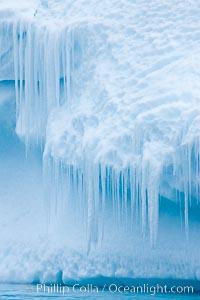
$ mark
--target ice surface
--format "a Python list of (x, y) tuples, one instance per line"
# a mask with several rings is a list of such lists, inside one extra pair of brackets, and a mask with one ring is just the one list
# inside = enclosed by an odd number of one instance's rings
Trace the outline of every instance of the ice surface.
[[(131, 246), (125, 257), (129, 257), (133, 246), (141, 248), (144, 239), (148, 249), (156, 247), (158, 241), (160, 228), (165, 228), (170, 221), (162, 222), (160, 213), (164, 204), (166, 214), (173, 215), (169, 205), (180, 206), (180, 218), (174, 222), (179, 227), (182, 240), (193, 238), (193, 245), (197, 230), (197, 219), (193, 211), (198, 210), (199, 194), (199, 123), (200, 119), (199, 78), (200, 63), (199, 58), (199, 21), (200, 7), (197, 1), (134, 1), (122, 0), (116, 1), (25, 1), (15, 2), (2, 0), (0, 6), (0, 80), (15, 80), (16, 102), (16, 133), (25, 144), (27, 151), (34, 147), (41, 147), (43, 151), (43, 165), (46, 205), (50, 226), (61, 228), (64, 223), (67, 229), (65, 210), (73, 228), (73, 215), (78, 220), (77, 230), (83, 228), (83, 235), (88, 237), (88, 253), (105, 240), (109, 240), (109, 227), (113, 233), (118, 227), (122, 227), (120, 242), (126, 228)], [(187, 250), (182, 250), (178, 270), (174, 267), (173, 276), (198, 276), (198, 266), (194, 268), (198, 255), (195, 251), (193, 259), (189, 264), (192, 271), (184, 270), (188, 258), (183, 264), (181, 260), (186, 254)], [(138, 275), (142, 271), (129, 261), (123, 268), (114, 263), (115, 274), (129, 276), (129, 270), (135, 269)], [(144, 276), (161, 276), (154, 262), (143, 271)], [(161, 269), (166, 276), (170, 276), (169, 265), (164, 262)], [(164, 252), (169, 263), (171, 241)], [(134, 234), (139, 237), (132, 242), (130, 237)], [(139, 250), (134, 250), (134, 259), (138, 257)], [(108, 276), (113, 276), (112, 271), (108, 271)], [(173, 263), (178, 258), (175, 254)], [(97, 270), (101, 275), (104, 270)], [(142, 232), (143, 240), (138, 233)]]

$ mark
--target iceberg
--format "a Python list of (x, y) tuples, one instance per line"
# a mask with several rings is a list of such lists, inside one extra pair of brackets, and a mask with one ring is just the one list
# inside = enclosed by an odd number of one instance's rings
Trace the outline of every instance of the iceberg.
[[(41, 229), (35, 230), (33, 241), (21, 252), (21, 239), (15, 241), (14, 247), (9, 244), (11, 255), (20, 259), (26, 252), (26, 263), (16, 266), (17, 271), (9, 268), (0, 274), (0, 281), (10, 281), (10, 272), (27, 274), (19, 280), (23, 282), (38, 282), (59, 281), (60, 275), (65, 283), (72, 279), (98, 276), (135, 277), (152, 277), (199, 278), (200, 270), (198, 247), (200, 182), (199, 137), (200, 106), (199, 97), (199, 35), (198, 28), (200, 8), (196, 1), (179, 1), (175, 4), (171, 1), (108, 1), (63, 1), (59, 0), (19, 2), (0, 0), (0, 9), (0, 124), (4, 129), (7, 115), (11, 135), (1, 134), (2, 144), (15, 138), (25, 158), (26, 171), (21, 180), (30, 175), (33, 167), (33, 178), (38, 177), (30, 189), (28, 218), (24, 221), (16, 199), (13, 204), (20, 218), (22, 231), (27, 222), (33, 230), (35, 221)], [(4, 108), (12, 102), (15, 112), (11, 118)], [(3, 258), (6, 251), (5, 242), (0, 252)], [(170, 249), (176, 239), (178, 242), (174, 250)], [(34, 188), (36, 201), (31, 195)], [(50, 248), (44, 255), (44, 247)], [(21, 165), (14, 164), (16, 171)]]

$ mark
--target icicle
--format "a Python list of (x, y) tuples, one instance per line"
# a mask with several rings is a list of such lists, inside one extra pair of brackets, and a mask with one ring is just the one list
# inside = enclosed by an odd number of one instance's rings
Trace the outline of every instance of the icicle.
[(67, 96), (68, 106), (71, 107), (71, 31), (69, 28), (67, 31), (67, 41), (66, 58), (66, 62), (67, 64), (66, 69), (66, 73), (67, 89)]
[(18, 44), (18, 22), (14, 22), (13, 27), (13, 36), (14, 60), (14, 68), (15, 80), (15, 84), (16, 102), (16, 119), (20, 118), (19, 117), (20, 104), (19, 101), (19, 83), (18, 85), (19, 79), (19, 61)]
[(142, 175), (141, 192), (141, 197), (142, 213), (141, 217), (142, 225), (142, 230), (143, 236), (145, 236), (146, 228), (146, 214), (147, 206), (146, 208), (147, 198), (147, 174), (146, 174), (148, 171), (146, 167), (147, 166), (143, 164), (142, 169)]

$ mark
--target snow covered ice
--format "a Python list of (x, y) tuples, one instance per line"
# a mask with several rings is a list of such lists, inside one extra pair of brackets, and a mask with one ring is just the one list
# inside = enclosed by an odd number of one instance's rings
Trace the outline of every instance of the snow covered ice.
[[(0, 224), (2, 239), (0, 250), (1, 264), (0, 281), (56, 281), (62, 273), (63, 281), (100, 275), (124, 277), (167, 277), (200, 279), (199, 237), (199, 204), (200, 182), (199, 141), (200, 101), (199, 93), (200, 63), (199, 59), (200, 41), (200, 5), (195, 0), (177, 1), (130, 1), (126, 0), (112, 1), (81, 0), (77, 1), (10, 1), (0, 0), (0, 145), (8, 144), (17, 151), (1, 150), (0, 162), (2, 183), (0, 192), (1, 200)], [(6, 170), (17, 176), (20, 184), (16, 185), (14, 178), (4, 174)], [(12, 157), (21, 157), (10, 163), (9, 152)], [(4, 182), (11, 187), (5, 194)], [(18, 226), (14, 229), (14, 220), (18, 220)], [(24, 233), (16, 237), (13, 231)], [(23, 187), (23, 182), (28, 185), (25, 193)], [(31, 231), (31, 241), (26, 241)], [(14, 212), (9, 213), (11, 205)]]

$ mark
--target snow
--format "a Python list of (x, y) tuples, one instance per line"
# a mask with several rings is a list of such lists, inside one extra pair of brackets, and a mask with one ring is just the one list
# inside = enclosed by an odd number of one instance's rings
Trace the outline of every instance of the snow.
[[(169, 200), (183, 207), (185, 235), (187, 240), (191, 234), (189, 211), (199, 203), (199, 121), (200, 117), (199, 78), (200, 63), (199, 58), (199, 19), (200, 7), (197, 1), (192, 0), (180, 1), (134, 1), (123, 0), (115, 1), (61, 1), (56, 0), (42, 1), (3, 1), (0, 5), (0, 80), (15, 80), (16, 100), (16, 133), (25, 144), (27, 149), (38, 146), (43, 149), (43, 167), (47, 208), (52, 228), (56, 224), (57, 213), (64, 223), (66, 216), (63, 212), (64, 205), (78, 217), (88, 240), (87, 247), (88, 253), (105, 238), (108, 216), (115, 223), (139, 227), (145, 239), (149, 237), (151, 246), (155, 248), (158, 241), (160, 221), (160, 199)], [(181, 230), (183, 241), (185, 236)], [(181, 274), (186, 274), (185, 269)]]

